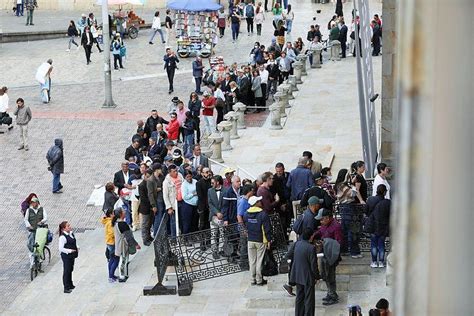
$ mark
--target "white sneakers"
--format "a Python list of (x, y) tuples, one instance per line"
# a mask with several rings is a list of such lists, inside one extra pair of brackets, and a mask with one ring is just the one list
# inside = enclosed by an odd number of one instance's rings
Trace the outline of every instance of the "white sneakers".
[(70, 52), (70, 49), (67, 49), (66, 52)]
[(378, 262), (380, 263), (374, 262), (373, 261), (370, 265), (371, 268), (384, 268), (385, 266), (383, 262)]

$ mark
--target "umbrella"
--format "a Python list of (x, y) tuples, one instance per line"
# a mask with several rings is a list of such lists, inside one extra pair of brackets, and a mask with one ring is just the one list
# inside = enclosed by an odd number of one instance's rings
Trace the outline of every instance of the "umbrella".
[[(135, 5), (142, 5), (144, 4), (144, 0), (108, 0), (108, 5), (124, 5), (128, 4)], [(97, 4), (100, 5), (102, 5), (102, 0), (97, 0)]]
[(169, 0), (167, 4), (167, 8), (173, 10), (194, 11), (215, 11), (219, 10), (222, 6), (213, 0)]

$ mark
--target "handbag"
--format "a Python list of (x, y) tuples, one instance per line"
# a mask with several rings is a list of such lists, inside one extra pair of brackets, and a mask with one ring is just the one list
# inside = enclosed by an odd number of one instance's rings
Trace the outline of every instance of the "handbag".
[(133, 255), (136, 254), (137, 250), (136, 245), (129, 245), (129, 250), (128, 248), (129, 252), (129, 255)]
[(262, 275), (265, 276), (273, 276), (278, 274), (278, 265), (275, 259), (271, 250), (267, 249), (265, 251), (262, 267)]
[(121, 57), (125, 57), (126, 55), (126, 48), (125, 46), (121, 46), (120, 49), (120, 55)]
[(218, 98), (217, 99), (216, 104), (216, 108), (224, 108), (225, 104), (225, 103), (222, 99)]

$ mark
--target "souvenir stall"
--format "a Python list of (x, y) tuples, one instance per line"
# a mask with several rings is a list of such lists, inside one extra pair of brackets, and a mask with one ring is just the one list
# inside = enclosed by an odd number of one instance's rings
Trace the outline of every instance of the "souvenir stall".
[(222, 6), (210, 0), (170, 0), (166, 8), (174, 10), (174, 24), (177, 40), (177, 52), (180, 57), (184, 58), (192, 55), (199, 56), (206, 58), (211, 55), (213, 38), (216, 34), (217, 24), (217, 12)]

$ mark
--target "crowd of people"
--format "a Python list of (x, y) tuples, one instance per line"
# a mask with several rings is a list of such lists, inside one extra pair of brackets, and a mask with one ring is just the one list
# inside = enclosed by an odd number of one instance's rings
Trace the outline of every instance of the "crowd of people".
[[(270, 249), (273, 239), (269, 215), (275, 214), (279, 216), (286, 239), (290, 239), (290, 230), (299, 236), (289, 249), (287, 257), (290, 263), (288, 282), (283, 288), (291, 296), (296, 285), (296, 315), (314, 315), (315, 284), (318, 279), (324, 279), (327, 285), (327, 295), (323, 300), (323, 306), (339, 303), (336, 287), (336, 267), (344, 255), (357, 259), (362, 257), (359, 243), (362, 231), (371, 235), (371, 268), (385, 267), (385, 240), (389, 236), (390, 202), (389, 167), (383, 163), (378, 164), (372, 192), (368, 192), (364, 161), (356, 161), (347, 169), (340, 169), (334, 182), (331, 169), (314, 160), (311, 151), (303, 152), (295, 168), (288, 173), (281, 161), (274, 166), (274, 172), (264, 172), (254, 180), (240, 178), (232, 168), (226, 168), (220, 175), (212, 171), (212, 162), (201, 151), (201, 140), (216, 132), (216, 126), (238, 101), (257, 111), (266, 109), (266, 100), (276, 92), (276, 87), (293, 73), (293, 64), (300, 53), (310, 53), (314, 47), (322, 49), (322, 35), (318, 25), (311, 26), (307, 36), (307, 50), (301, 36), (294, 42), (284, 40), (291, 33), (294, 14), (288, 1), (272, 1), (274, 35), (268, 48), (257, 41), (250, 52), (248, 64), (240, 67), (235, 63), (226, 68), (224, 80), (215, 82), (206, 78), (206, 71), (199, 56), (191, 64), (196, 87), (186, 102), (174, 96), (168, 107), (167, 119), (154, 110), (146, 120), (137, 120), (137, 129), (125, 151), (121, 168), (105, 186), (102, 223), (104, 227), (109, 283), (126, 282), (129, 276), (128, 267), (129, 257), (142, 247), (132, 233), (140, 229), (143, 246), (151, 246), (165, 215), (170, 216), (165, 233), (172, 237), (213, 228), (219, 231), (232, 224), (244, 226), (248, 234), (237, 244), (233, 244), (231, 253), (225, 253), (222, 234), (214, 234), (210, 245), (202, 244), (203, 250), (210, 248), (214, 259), (225, 257), (240, 264), (248, 258), (251, 284), (263, 286), (268, 282), (262, 277), (262, 266), (265, 250)], [(227, 20), (231, 26), (233, 41), (238, 39), (242, 20), (246, 21), (248, 35), (252, 35), (254, 22), (259, 37), (268, 3), (244, 3), (237, 0), (230, 7), (228, 17), (222, 10), (218, 16), (224, 23), (217, 24), (223, 37)], [(64, 293), (73, 291), (72, 272), (79, 251), (70, 223), (62, 222), (59, 227), (60, 234), (59, 247), (64, 265)], [(93, 44), (102, 52), (98, 39), (97, 21), (92, 13), (88, 16), (83, 15), (77, 26), (72, 20), (67, 31), (69, 39), (68, 52), (72, 44), (80, 48), (74, 39), (79, 35), (89, 64)], [(62, 193), (60, 175), (64, 170), (62, 139), (57, 139), (46, 156), (53, 176), (53, 193)], [(33, 235), (37, 226), (46, 223), (47, 216), (35, 194), (26, 200), (24, 223)], [(329, 42), (336, 40), (341, 42), (342, 54), (345, 58), (348, 29), (341, 14), (334, 17), (328, 24)], [(19, 97), (16, 112), (22, 142), (19, 149), (28, 150), (27, 127), (32, 113)], [(179, 60), (171, 48), (167, 48), (164, 60), (169, 82), (169, 93), (174, 92), (173, 79)], [(122, 68), (123, 32), (117, 32), (111, 46), (115, 69)], [(376, 14), (372, 23), (373, 31), (374, 56), (380, 52), (381, 21)], [(158, 32), (165, 43), (158, 12), (155, 16), (149, 44), (153, 44), (154, 37)], [(388, 302), (382, 299), (370, 315), (388, 315)], [(5, 115), (9, 103), (1, 101), (0, 119)], [(7, 90), (4, 86), (0, 92), (3, 101)], [(295, 209), (293, 201), (302, 208), (301, 214)], [(45, 77), (50, 78), (51, 66)], [(203, 82), (207, 89), (202, 91)]]

